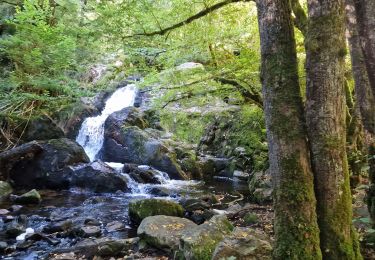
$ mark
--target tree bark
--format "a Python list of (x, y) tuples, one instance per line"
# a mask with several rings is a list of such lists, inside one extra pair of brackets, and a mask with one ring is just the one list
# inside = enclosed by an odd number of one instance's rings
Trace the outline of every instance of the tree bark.
[(345, 58), (346, 52), (344, 0), (308, 0), (309, 21), (306, 41), (307, 59), (306, 69), (307, 73), (307, 92), (306, 113), (312, 160), (312, 164), (315, 177), (315, 187), (317, 202), (318, 221), (320, 230), (320, 240), (323, 259), (337, 260), (350, 259), (361, 259), (358, 242), (352, 224), (352, 205), (346, 149), (346, 111), (345, 88)]
[(375, 0), (354, 0), (358, 26), (359, 35), (361, 40), (361, 45), (365, 59), (365, 62), (369, 80), (371, 87), (373, 96), (375, 97)]
[(262, 61), (261, 74), (269, 150), (270, 166), (270, 171), (272, 175), (274, 190), (274, 201), (275, 219), (274, 224), (275, 236), (274, 259), (322, 259), (319, 244), (319, 233), (316, 216), (316, 203), (313, 186), (313, 178), (308, 151), (305, 126), (303, 116), (303, 107), (298, 77), (296, 50), (289, 0), (257, 0), (259, 29), (261, 42), (261, 57)]
[[(375, 222), (375, 161), (374, 157), (375, 137), (375, 96), (371, 87), (367, 71), (363, 50), (361, 47), (361, 38), (359, 32), (359, 27), (364, 26), (363, 23), (359, 24), (357, 18), (357, 13), (355, 3), (360, 1), (354, 0), (346, 0), (347, 29), (347, 33), (351, 56), (352, 68), (355, 85), (356, 98), (360, 109), (362, 122), (365, 129), (369, 135), (368, 149), (370, 158), (368, 162), (370, 167), (369, 173), (370, 181), (370, 187), (367, 196), (367, 202), (369, 211), (374, 224)], [(362, 32), (363, 34), (363, 27)]]

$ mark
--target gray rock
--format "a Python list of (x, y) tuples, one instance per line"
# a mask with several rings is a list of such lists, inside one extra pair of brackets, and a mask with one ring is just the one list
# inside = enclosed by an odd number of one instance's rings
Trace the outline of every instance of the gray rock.
[(109, 223), (106, 226), (106, 228), (108, 232), (112, 232), (119, 231), (125, 229), (124, 223), (123, 225), (122, 223), (118, 221), (114, 221)]
[(174, 216), (183, 217), (183, 210), (182, 206), (175, 202), (170, 200), (156, 199), (140, 199), (138, 200), (134, 200), (129, 203), (129, 216), (132, 221), (139, 223), (145, 218), (151, 216), (159, 215)]
[(126, 179), (106, 164), (100, 161), (96, 161), (91, 163), (82, 165), (78, 167), (71, 168), (69, 180), (69, 187), (78, 187), (90, 190), (94, 192), (115, 192), (119, 190), (122, 191), (129, 191), (127, 184)]
[(101, 231), (100, 227), (96, 226), (85, 226), (80, 228), (80, 232), (83, 237), (99, 237), (101, 235)]
[(271, 202), (272, 200), (272, 194), (273, 190), (272, 188), (271, 177), (268, 171), (264, 172), (257, 172), (253, 174), (250, 179), (249, 185), (249, 189), (251, 194), (254, 201), (258, 203), (262, 203)]
[(188, 176), (184, 173), (179, 165), (178, 166), (177, 160), (172, 148), (167, 146), (162, 140), (156, 138), (146, 131), (134, 126), (123, 127), (122, 124), (115, 124), (110, 116), (105, 123), (105, 137), (103, 147), (101, 151), (103, 161), (109, 161), (124, 163), (131, 163), (143, 165), (150, 165), (161, 171), (167, 172), (170, 177), (174, 179), (188, 179)]
[(41, 197), (37, 190), (34, 189), (20, 196), (13, 195), (12, 198), (14, 201), (15, 202), (21, 204), (37, 204), (41, 202)]
[(231, 259), (261, 260), (265, 260), (272, 259), (272, 248), (270, 242), (268, 242), (264, 235), (257, 232), (248, 228), (243, 228), (237, 227), (233, 232), (217, 245), (213, 255), (212, 260)]
[(81, 146), (74, 141), (64, 138), (60, 139), (54, 139), (46, 141), (38, 141), (38, 143), (42, 148), (42, 152), (39, 153), (31, 159), (26, 157), (14, 164), (12, 168), (9, 172), (9, 176), (15, 185), (15, 187), (32, 188), (49, 188), (54, 189), (56, 188), (61, 189), (68, 188), (69, 182), (64, 178), (62, 170), (67, 166), (82, 163), (88, 163), (89, 159)]
[(198, 225), (187, 219), (176, 217), (159, 215), (155, 216), (148, 217), (143, 220), (138, 228), (137, 233), (140, 238), (148, 244), (155, 247), (169, 251), (176, 251), (179, 247), (180, 240), (185, 230), (194, 228)]

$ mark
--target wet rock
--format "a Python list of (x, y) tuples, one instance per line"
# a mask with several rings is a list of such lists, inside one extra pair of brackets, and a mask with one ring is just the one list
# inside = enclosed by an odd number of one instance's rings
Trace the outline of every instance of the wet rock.
[(78, 258), (74, 252), (69, 252), (71, 253), (55, 254), (49, 258), (51, 259), (49, 260), (77, 260)]
[(123, 256), (127, 254), (129, 250), (134, 249), (137, 245), (139, 241), (139, 238), (131, 238), (129, 239), (123, 239), (108, 241), (99, 245), (97, 255), (105, 257), (109, 257), (110, 256), (114, 257), (119, 256)]
[(126, 191), (128, 190), (126, 179), (115, 171), (114, 169), (110, 167), (106, 164), (100, 161), (95, 161), (95, 162), (77, 167), (73, 169), (70, 175), (70, 187), (77, 187), (86, 189), (90, 190), (94, 192), (116, 192), (117, 190)]
[(271, 202), (272, 200), (272, 193), (273, 189), (272, 188), (271, 177), (268, 171), (264, 172), (257, 172), (253, 174), (250, 179), (249, 186), (250, 192), (252, 195), (253, 200), (258, 203), (264, 203)]
[(101, 235), (101, 231), (100, 227), (96, 226), (85, 226), (80, 228), (80, 232), (83, 237), (99, 237)]
[(7, 237), (11, 238), (15, 238), (19, 235), (25, 232), (26, 228), (24, 223), (23, 222), (16, 219), (12, 221), (6, 225), (6, 232)]
[(152, 187), (149, 189), (149, 193), (156, 196), (161, 197), (169, 197), (167, 196), (173, 197), (175, 194), (176, 193), (172, 191), (165, 187)]
[(73, 222), (70, 220), (65, 220), (67, 221), (62, 221), (48, 225), (43, 228), (43, 232), (48, 234), (62, 232), (66, 231), (72, 228), (73, 226)]
[(187, 259), (210, 259), (218, 243), (227, 235), (233, 230), (233, 227), (224, 215), (218, 215), (213, 217), (208, 221), (203, 224), (190, 229), (186, 229), (183, 234), (180, 241), (180, 253)]
[(101, 222), (99, 220), (91, 218), (87, 218), (89, 219), (85, 219), (84, 224), (90, 226), (101, 226)]
[(41, 241), (41, 240), (45, 241), (51, 245), (54, 246), (58, 245), (60, 242), (59, 240), (51, 238), (48, 236), (38, 232), (36, 233), (32, 233), (34, 234), (27, 235), (25, 240), (28, 241)]
[(124, 127), (121, 125), (117, 125), (111, 121), (111, 116), (105, 121), (105, 137), (102, 150), (103, 160), (124, 163), (133, 163), (141, 165), (150, 165), (161, 171), (167, 172), (170, 177), (174, 179), (188, 179), (188, 177), (177, 163), (176, 155), (173, 153), (173, 149), (167, 146), (160, 140), (154, 137), (149, 133), (135, 126), (130, 126)]
[(186, 211), (191, 212), (197, 210), (202, 210), (210, 208), (212, 205), (210, 203), (200, 199), (196, 198), (187, 198), (189, 199), (184, 199), (180, 201), (181, 204)]
[(10, 213), (10, 211), (6, 209), (0, 209), (0, 216), (2, 216), (6, 215)]
[(38, 204), (42, 201), (41, 196), (38, 192), (38, 191), (34, 189), (20, 196), (13, 195), (12, 198), (13, 201), (20, 204)]
[(8, 246), (8, 244), (6, 242), (0, 241), (0, 253), (4, 253), (6, 249)]
[[(122, 239), (100, 238), (89, 238), (81, 241), (77, 243), (74, 247), (58, 250), (57, 253), (62, 251), (66, 251), (84, 255), (87, 258), (92, 259), (92, 257), (96, 255), (107, 256), (122, 256), (122, 253), (134, 248), (138, 245), (139, 238)], [(112, 253), (114, 255), (108, 255)]]
[(122, 223), (118, 221), (114, 221), (112, 222), (111, 222), (106, 225), (106, 229), (108, 232), (112, 232), (119, 231), (125, 229), (124, 223), (123, 225)]
[(148, 217), (143, 220), (138, 228), (137, 233), (140, 238), (148, 244), (155, 247), (169, 251), (173, 251), (179, 248), (180, 239), (182, 236), (185, 230), (194, 228), (198, 225), (187, 219), (176, 217), (157, 215), (159, 216), (154, 216)]
[(145, 218), (151, 216), (159, 215), (174, 216), (183, 217), (183, 210), (182, 206), (175, 202), (169, 200), (157, 199), (140, 199), (138, 200), (134, 200), (129, 203), (129, 216), (132, 221), (139, 223)]
[(20, 160), (13, 165), (9, 172), (10, 179), (12, 180), (16, 187), (45, 188), (59, 188), (63, 189), (68, 187), (68, 183), (62, 177), (62, 169), (70, 165), (74, 165), (80, 163), (88, 163), (89, 159), (81, 146), (74, 141), (64, 138), (59, 139), (54, 139), (46, 141), (37, 141), (37, 144), (42, 147), (42, 151), (38, 153), (32, 158), (23, 157), (25, 159)]
[(213, 255), (212, 260), (231, 259), (263, 260), (267, 260), (272, 258), (272, 249), (271, 245), (265, 238), (265, 236), (255, 231), (248, 228), (244, 228), (236, 227), (233, 232), (217, 245)]
[(12, 192), (13, 190), (11, 186), (8, 182), (0, 181), (0, 202), (8, 198), (8, 197)]
[(152, 167), (139, 167), (138, 165), (132, 164), (125, 164), (123, 170), (124, 173), (128, 173), (133, 179), (140, 183), (161, 184), (160, 180), (156, 177), (160, 174), (157, 170), (152, 169)]

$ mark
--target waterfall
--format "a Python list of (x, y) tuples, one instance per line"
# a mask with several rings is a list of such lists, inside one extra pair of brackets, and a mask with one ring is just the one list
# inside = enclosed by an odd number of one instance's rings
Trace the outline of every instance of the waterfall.
[(111, 97), (107, 100), (104, 108), (100, 115), (93, 117), (86, 118), (83, 123), (80, 129), (76, 140), (84, 149), (91, 161), (95, 160), (96, 157), (103, 145), (104, 139), (104, 124), (109, 115), (126, 107), (133, 106), (136, 95), (137, 90), (135, 84), (130, 84), (126, 86), (121, 88), (120, 88), (113, 93)]

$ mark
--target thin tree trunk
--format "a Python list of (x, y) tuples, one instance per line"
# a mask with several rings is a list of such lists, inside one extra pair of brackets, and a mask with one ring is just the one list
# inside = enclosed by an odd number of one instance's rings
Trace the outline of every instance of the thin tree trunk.
[(296, 50), (289, 0), (258, 0), (257, 2), (261, 47), (262, 68), (261, 74), (269, 149), (270, 167), (274, 188), (275, 221), (274, 222), (275, 236), (274, 259), (322, 259), (319, 245), (319, 233), (316, 216), (316, 203), (313, 186), (313, 178), (308, 151), (303, 114), (303, 108), (298, 77)]
[(312, 164), (315, 177), (315, 187), (317, 202), (318, 221), (320, 230), (320, 241), (323, 258), (328, 260), (361, 259), (358, 242), (352, 224), (352, 200), (349, 181), (349, 176), (346, 149), (346, 115), (345, 82), (344, 74), (345, 70), (345, 63), (344, 59), (346, 52), (344, 0), (308, 0), (309, 22), (306, 41), (307, 59), (306, 69), (307, 73), (307, 92), (306, 113), (312, 160)]
[(375, 0), (354, 0), (356, 14), (357, 18), (358, 28), (362, 48), (368, 75), (369, 80), (372, 91), (373, 96), (375, 96)]

